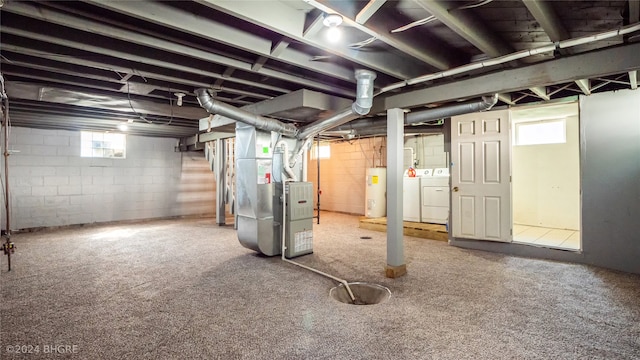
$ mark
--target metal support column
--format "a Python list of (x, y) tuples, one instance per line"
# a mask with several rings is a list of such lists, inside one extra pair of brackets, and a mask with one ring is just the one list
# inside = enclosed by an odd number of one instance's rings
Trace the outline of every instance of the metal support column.
[(404, 256), (403, 231), (403, 159), (404, 137), (404, 124), (405, 118), (403, 109), (395, 108), (387, 110), (387, 264), (385, 268), (385, 273), (388, 278), (395, 278), (405, 275), (407, 271)]
[(317, 173), (317, 224), (320, 224), (320, 196), (321, 198), (320, 180), (320, 135), (317, 135), (316, 150)]
[(216, 223), (219, 225), (225, 225), (226, 211), (225, 203), (226, 175), (226, 153), (224, 143), (225, 139), (217, 139), (215, 142), (215, 154), (214, 171), (216, 179)]

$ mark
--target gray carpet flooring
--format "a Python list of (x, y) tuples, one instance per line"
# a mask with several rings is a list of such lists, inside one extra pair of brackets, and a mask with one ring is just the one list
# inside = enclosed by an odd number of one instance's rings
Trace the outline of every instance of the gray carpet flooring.
[(6, 256), (1, 258), (0, 355), (2, 359), (70, 358), (75, 359), (640, 359), (640, 276), (587, 266), (509, 256), (455, 248), (443, 242), (404, 237), (408, 274), (398, 279), (384, 278), (386, 234), (359, 229), (357, 217), (323, 212), (322, 223), (314, 228), (314, 253), (296, 260), (351, 281), (366, 281), (388, 286), (393, 296), (383, 304), (363, 306), (346, 305), (328, 297), (334, 281), (274, 258), (263, 257), (239, 245), (232, 227), (217, 227), (212, 219), (168, 220), (130, 224), (86, 227), (14, 235), (17, 248), (11, 273), (6, 271)]

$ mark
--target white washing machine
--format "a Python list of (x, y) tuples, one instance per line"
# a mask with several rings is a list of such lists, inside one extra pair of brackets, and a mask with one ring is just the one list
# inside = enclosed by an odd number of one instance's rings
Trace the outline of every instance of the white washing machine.
[(437, 168), (433, 170), (433, 175), (429, 177), (420, 177), (421, 195), (421, 222), (444, 224), (447, 222), (449, 211), (449, 168)]
[(432, 169), (416, 169), (416, 177), (408, 177), (408, 170), (405, 170), (403, 180), (403, 221), (420, 222), (421, 220), (421, 184), (420, 179), (424, 176), (431, 176)]

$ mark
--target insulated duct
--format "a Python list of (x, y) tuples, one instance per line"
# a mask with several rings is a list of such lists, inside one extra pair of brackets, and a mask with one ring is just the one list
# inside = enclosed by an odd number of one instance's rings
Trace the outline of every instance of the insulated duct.
[(304, 127), (299, 130), (293, 125), (281, 122), (277, 120), (254, 114), (244, 110), (222, 102), (214, 100), (205, 88), (195, 90), (198, 101), (201, 106), (211, 114), (218, 114), (246, 124), (251, 125), (261, 130), (277, 132), (285, 136), (291, 137), (295, 137), (300, 140), (304, 140), (315, 136), (321, 132), (350, 121), (368, 113), (373, 104), (373, 82), (376, 77), (374, 72), (367, 70), (360, 69), (355, 71), (355, 76), (357, 83), (357, 89), (356, 98), (351, 106), (328, 118), (319, 120)]
[(483, 111), (490, 109), (497, 103), (499, 95), (495, 94), (491, 96), (483, 96), (481, 101), (453, 105), (408, 113), (405, 117), (405, 124), (412, 124), (439, 119), (459, 115)]
[[(495, 94), (490, 96), (483, 96), (480, 101), (471, 102), (412, 112), (408, 113), (405, 117), (405, 125), (411, 125), (423, 122), (445, 118), (458, 115), (489, 110), (497, 103), (499, 95)], [(374, 134), (378, 129), (378, 134), (382, 134), (386, 133), (387, 121), (387, 117), (378, 117), (376, 118), (364, 119), (331, 129), (337, 131), (347, 131), (354, 130), (361, 135), (369, 135)]]
[(291, 137), (295, 137), (299, 130), (294, 125), (281, 122), (277, 120), (257, 115), (225, 103), (213, 99), (205, 88), (200, 88), (195, 91), (199, 104), (210, 113), (215, 115), (218, 114), (246, 124), (252, 125), (256, 128), (267, 131), (272, 131), (280, 133), (285, 136)]
[(373, 82), (376, 77), (375, 72), (360, 69), (355, 71), (355, 77), (357, 81), (357, 92), (356, 99), (351, 107), (343, 110), (331, 117), (319, 120), (302, 128), (300, 132), (297, 134), (297, 138), (301, 140), (314, 137), (324, 131), (343, 124), (368, 113), (372, 105), (373, 99)]

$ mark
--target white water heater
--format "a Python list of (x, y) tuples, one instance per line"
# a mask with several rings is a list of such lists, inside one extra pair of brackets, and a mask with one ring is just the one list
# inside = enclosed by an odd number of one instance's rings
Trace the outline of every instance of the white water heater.
[(377, 168), (368, 168), (366, 171), (366, 192), (365, 213), (366, 217), (374, 218), (386, 216), (386, 168), (379, 167)]

